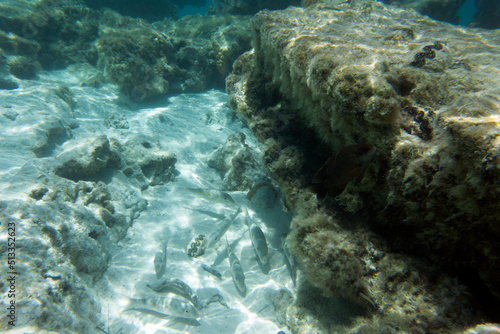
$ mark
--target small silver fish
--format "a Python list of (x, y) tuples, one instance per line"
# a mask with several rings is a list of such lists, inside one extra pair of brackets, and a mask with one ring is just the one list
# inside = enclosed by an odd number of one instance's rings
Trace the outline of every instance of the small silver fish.
[(219, 240), (223, 237), (228, 230), (231, 225), (241, 211), (241, 207), (240, 205), (232, 217), (224, 219), (214, 230), (206, 239), (206, 246), (209, 248), (214, 247)]
[(233, 204), (235, 203), (232, 197), (228, 194), (222, 191), (214, 189), (189, 188), (185, 188), (189, 191), (208, 200), (219, 202), (224, 202), (228, 203)]
[(170, 293), (175, 294), (184, 298), (190, 301), (198, 309), (198, 298), (188, 284), (179, 279), (173, 279), (169, 280), (164, 280), (160, 282), (156, 282), (152, 284), (145, 285), (156, 292), (163, 293)]
[(130, 302), (124, 311), (134, 310), (153, 315), (162, 318), (170, 316), (182, 318), (195, 319), (199, 318), (199, 314), (192, 304), (188, 303), (176, 298), (164, 297), (152, 297), (150, 298), (143, 298), (139, 299), (129, 298)]
[(260, 227), (255, 224), (254, 223), (250, 229), (250, 235), (253, 247), (259, 259), (263, 265), (266, 265), (268, 260), (268, 248), (266, 239), (264, 234)]
[(155, 273), (156, 271), (156, 277), (159, 279), (163, 276), (166, 270), (167, 262), (167, 241), (164, 241), (163, 243), (162, 241), (163, 251), (159, 251), (155, 254), (154, 261)]
[(260, 261), (262, 265), (266, 265), (268, 260), (268, 247), (266, 238), (263, 232), (257, 224), (251, 220), (246, 206), (242, 204), (242, 210), (245, 216), (245, 221), (248, 227), (251, 240), (253, 248)]
[(215, 276), (219, 279), (222, 279), (222, 274), (218, 271), (212, 267), (207, 265), (203, 263), (201, 265), (202, 269), (203, 269), (211, 274)]
[(245, 294), (246, 290), (245, 277), (243, 269), (239, 260), (235, 254), (230, 247), (228, 242), (226, 238), (227, 249), (228, 251), (228, 258), (230, 265), (232, 278), (234, 283), (238, 290), (241, 294)]
[(292, 255), (290, 251), (287, 243), (286, 240), (287, 235), (283, 234), (281, 237), (281, 241), (282, 247), (284, 254), (285, 259), (285, 263), (289, 270), (294, 286), (296, 285), (296, 275), (297, 271), (293, 254)]

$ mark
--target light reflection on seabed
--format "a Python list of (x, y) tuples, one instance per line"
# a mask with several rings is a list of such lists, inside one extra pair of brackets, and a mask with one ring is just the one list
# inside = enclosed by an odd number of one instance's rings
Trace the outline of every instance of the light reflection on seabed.
[[(178, 205), (174, 212), (161, 216), (161, 220), (171, 220), (178, 221), (177, 228), (169, 242), (167, 265), (167, 272), (162, 279), (178, 278), (188, 284), (202, 301), (217, 293), (221, 295), (226, 306), (218, 302), (211, 303), (199, 311), (199, 327), (194, 323), (187, 323), (181, 319), (170, 318), (164, 319), (136, 311), (123, 311), (127, 306), (129, 298), (137, 298), (149, 296), (166, 296), (166, 294), (156, 294), (145, 285), (156, 280), (152, 260), (159, 244), (157, 236), (165, 229), (170, 230), (170, 225), (162, 227), (151, 225), (146, 231), (139, 228), (132, 228), (129, 234), (118, 246), (110, 267), (105, 275), (116, 294), (108, 298), (111, 327), (117, 329), (125, 325), (127, 332), (140, 333), (209, 333), (211, 328), (223, 333), (261, 333), (273, 329), (279, 330), (273, 303), (270, 297), (273, 291), (278, 291), (283, 288), (292, 289), (291, 280), (283, 262), (283, 255), (280, 250), (270, 246), (269, 255), (269, 266), (267, 275), (263, 273), (258, 263), (250, 242), (246, 225), (238, 219), (227, 233), (228, 240), (242, 263), (245, 273), (248, 292), (244, 299), (239, 296), (232, 280), (225, 245), (221, 242), (215, 250), (209, 249), (204, 256), (194, 259), (188, 257), (183, 250), (186, 245), (186, 229), (193, 229), (199, 220), (206, 223), (214, 220), (208, 220), (197, 212), (188, 211), (183, 207)], [(222, 281), (205, 272), (200, 266), (202, 262), (215, 267), (223, 276)], [(268, 237), (280, 234), (271, 232), (260, 220), (259, 222)], [(137, 235), (151, 241), (144, 244), (135, 243)], [(144, 220), (159, 218), (155, 215), (145, 215)], [(270, 237), (269, 245), (277, 244)], [(206, 208), (213, 210), (216, 206)], [(191, 196), (187, 191), (185, 196)], [(193, 201), (198, 204), (198, 198)]]
[[(220, 189), (220, 176), (206, 165), (206, 152), (212, 152), (214, 139), (193, 136), (193, 131), (185, 132), (172, 129), (170, 135), (174, 134), (175, 140), (169, 142), (169, 149), (176, 148), (178, 176), (175, 181), (164, 186), (151, 188), (141, 194), (148, 202), (147, 209), (136, 219), (124, 238), (115, 245), (110, 246), (112, 258), (101, 282), (103, 291), (109, 291), (101, 297), (103, 308), (101, 315), (102, 322), (107, 324), (111, 333), (277, 333), (280, 329), (272, 298), (284, 289), (293, 291), (293, 284), (285, 266), (281, 245), (281, 235), (288, 232), (291, 214), (283, 212), (279, 199), (271, 209), (256, 209), (249, 203), (251, 220), (263, 230), (268, 244), (268, 262), (265, 267), (259, 263), (251, 243), (247, 226), (242, 215), (237, 216), (227, 232), (214, 248), (208, 248), (202, 256), (194, 258), (187, 255), (188, 246), (200, 234), (207, 236), (220, 225), (220, 216), (231, 217), (242, 203), (247, 203), (246, 192), (228, 192), (234, 200), (235, 204), (207, 200), (186, 189), (191, 188)], [(161, 251), (162, 240), (168, 240), (167, 257), (167, 269), (160, 281), (177, 279), (186, 283), (201, 302), (202, 307), (198, 311), (200, 317), (196, 320), (156, 316), (133, 310), (125, 311), (130, 302), (130, 298), (169, 297), (185, 300), (181, 296), (155, 292), (146, 286), (160, 282), (156, 277), (153, 262), (156, 252)], [(248, 291), (244, 298), (239, 295), (231, 276), (231, 271), (227, 255), (226, 236), (230, 246), (240, 261), (245, 273), (245, 281)], [(166, 110), (171, 123), (192, 121), (183, 113), (172, 114)], [(202, 263), (212, 267), (222, 274), (221, 280), (201, 268)], [(156, 117), (156, 113), (147, 110), (147, 118)], [(203, 213), (210, 212), (211, 217)]]

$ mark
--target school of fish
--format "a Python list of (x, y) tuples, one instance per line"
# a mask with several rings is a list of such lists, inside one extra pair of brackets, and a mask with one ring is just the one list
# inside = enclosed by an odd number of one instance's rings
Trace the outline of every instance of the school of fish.
[[(216, 294), (205, 300), (201, 301), (188, 284), (178, 279), (161, 279), (167, 271), (167, 248), (168, 240), (160, 241), (160, 250), (156, 253), (153, 261), (156, 280), (146, 286), (162, 296), (142, 298), (129, 298), (129, 304), (124, 311), (136, 311), (162, 318), (172, 318), (191, 326), (200, 326), (198, 311), (214, 301), (228, 308), (221, 294)], [(216, 219), (217, 222), (213, 230), (208, 236), (198, 235), (186, 252), (193, 259), (204, 255), (206, 250), (215, 249), (220, 240), (225, 237), (227, 257), (229, 263), (231, 278), (236, 289), (242, 297), (246, 297), (247, 289), (244, 269), (240, 261), (228, 241), (226, 233), (241, 212), (247, 228), (256, 260), (262, 268), (269, 265), (269, 251), (266, 236), (255, 220), (251, 217), (247, 205), (243, 203), (228, 217), (222, 214), (208, 210), (185, 207), (190, 210)], [(335, 196), (342, 192), (348, 183), (353, 180), (357, 182), (362, 178), (369, 162), (373, 159), (376, 149), (372, 145), (360, 144), (345, 147), (333, 154), (313, 176), (312, 185), (309, 189), (315, 192), (319, 200), (324, 200), (327, 195)], [(215, 189), (185, 188), (192, 194), (213, 202), (231, 206), (237, 204), (228, 193)], [(281, 242), (284, 263), (287, 267), (294, 285), (297, 278), (297, 269), (295, 261), (286, 240), (286, 234), (283, 234)], [(245, 199), (250, 202), (259, 189), (266, 187), (277, 194), (279, 193), (270, 182), (262, 182), (252, 186)], [(212, 265), (201, 262), (200, 267), (209, 274), (220, 280), (224, 280), (224, 276)]]

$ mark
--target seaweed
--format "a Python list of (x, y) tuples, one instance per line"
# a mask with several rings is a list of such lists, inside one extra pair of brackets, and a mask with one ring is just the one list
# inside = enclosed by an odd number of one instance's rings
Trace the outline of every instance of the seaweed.
[(432, 45), (427, 45), (423, 47), (423, 52), (421, 52), (417, 53), (414, 57), (414, 61), (410, 62), (410, 66), (418, 67), (422, 67), (425, 65), (426, 61), (425, 59), (434, 59), (437, 53), (433, 50), (441, 50), (443, 47), (443, 43), (439, 42), (436, 42)]

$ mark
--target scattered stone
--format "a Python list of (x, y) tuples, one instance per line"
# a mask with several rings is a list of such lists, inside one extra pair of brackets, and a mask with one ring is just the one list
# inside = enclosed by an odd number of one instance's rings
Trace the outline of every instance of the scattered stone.
[(122, 115), (111, 114), (109, 117), (104, 120), (104, 123), (107, 128), (122, 129), (129, 129), (129, 124), (127, 119), (125, 115), (121, 114)]
[(37, 78), (37, 73), (40, 65), (32, 61), (28, 58), (23, 56), (18, 56), (8, 61), (9, 73), (20, 79), (33, 79)]
[(238, 132), (228, 136), (225, 144), (210, 155), (207, 161), (208, 166), (219, 171), (223, 180), (224, 187), (229, 190), (238, 190), (242, 191), (250, 189), (256, 180), (263, 178), (265, 176), (257, 155), (245, 142), (245, 134)]
[(6, 78), (0, 78), (0, 89), (7, 90), (11, 90), (19, 88), (19, 85), (14, 81), (10, 79)]
[(10, 109), (10, 110), (5, 107), (4, 108), (8, 109), (2, 112), (2, 116), (3, 116), (12, 121), (15, 121), (17, 117), (19, 114), (15, 111)]
[(62, 122), (59, 118), (53, 117), (48, 117), (44, 122), (38, 123), (34, 132), (32, 148), (33, 153), (38, 157), (42, 157), (49, 156), (55, 148), (57, 144), (60, 144), (71, 137), (71, 131), (70, 127)]
[(123, 171), (124, 174), (135, 178), (140, 183), (143, 190), (149, 186), (153, 186), (162, 185), (172, 181), (178, 173), (175, 168), (175, 164), (177, 160), (175, 156), (172, 152), (162, 150), (154, 139), (139, 135), (132, 138), (124, 144), (122, 153), (123, 159), (127, 167)]
[(34, 199), (38, 201), (38, 200), (42, 199), (42, 198), (48, 191), (49, 190), (45, 187), (41, 187), (32, 190), (29, 196)]
[(75, 181), (86, 180), (103, 177), (106, 169), (114, 170), (118, 168), (120, 163), (120, 158), (117, 152), (111, 148), (108, 138), (104, 135), (101, 135), (88, 145), (89, 146), (78, 147), (63, 153), (57, 158), (62, 161), (60, 165), (55, 168), (55, 174), (62, 177)]
[(57, 97), (58, 97), (68, 105), (71, 110), (75, 107), (76, 103), (74, 99), (74, 95), (73, 93), (68, 86), (64, 85), (60, 85), (54, 92)]

